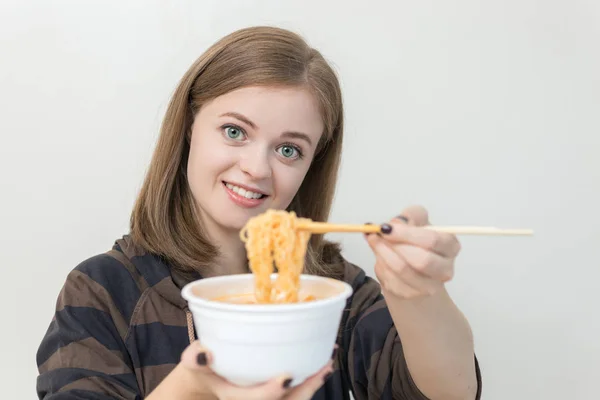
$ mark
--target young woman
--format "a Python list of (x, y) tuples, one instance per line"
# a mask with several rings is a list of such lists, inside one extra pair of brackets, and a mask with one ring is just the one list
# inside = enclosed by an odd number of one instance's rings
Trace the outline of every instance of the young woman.
[(68, 276), (58, 298), (56, 313), (36, 355), (39, 372), (37, 390), (39, 399), (312, 399), (348, 399), (351, 391), (355, 399), (478, 399), (481, 395), (481, 381), (470, 328), (443, 286), (452, 277), (459, 244), (455, 237), (421, 228), (428, 223), (426, 210), (412, 206), (390, 221), (384, 234), (365, 237), (376, 258), (375, 272), (381, 284), (344, 259), (335, 245), (313, 235), (307, 252), (305, 272), (343, 279), (355, 289), (342, 320), (337, 348), (330, 364), (298, 387), (290, 388), (290, 377), (283, 376), (251, 388), (235, 387), (210, 371), (213, 356), (196, 338), (190, 312), (180, 294), (181, 287), (192, 280), (210, 276), (248, 272), (247, 258), (238, 233), (249, 218), (270, 208), (294, 210), (299, 216), (326, 221), (331, 207), (342, 148), (343, 126), (342, 97), (337, 77), (322, 56), (293, 33), (277, 28), (259, 27), (239, 30), (214, 44), (190, 68), (180, 82), (168, 107), (157, 147), (131, 217), (131, 233), (116, 241), (111, 250), (82, 262)]

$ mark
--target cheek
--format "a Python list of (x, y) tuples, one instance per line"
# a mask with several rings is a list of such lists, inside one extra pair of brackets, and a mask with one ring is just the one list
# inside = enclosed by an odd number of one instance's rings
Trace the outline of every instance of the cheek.
[(216, 179), (218, 174), (228, 167), (226, 166), (231, 164), (231, 155), (224, 151), (223, 146), (219, 146), (214, 143), (209, 143), (201, 138), (197, 140), (193, 140), (191, 146), (189, 154), (187, 171), (188, 175), (188, 182), (194, 192), (198, 187), (210, 184)]
[(288, 168), (278, 171), (275, 176), (276, 178), (276, 183), (275, 183), (281, 208), (286, 208), (295, 196), (303, 181), (307, 171), (307, 168), (303, 169), (297, 169)]

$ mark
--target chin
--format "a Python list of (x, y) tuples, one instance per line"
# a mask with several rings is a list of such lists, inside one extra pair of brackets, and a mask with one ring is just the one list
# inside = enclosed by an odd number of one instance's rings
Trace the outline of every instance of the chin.
[(261, 208), (242, 210), (244, 209), (232, 210), (228, 212), (226, 210), (216, 221), (221, 227), (227, 230), (240, 231), (251, 217), (258, 215), (264, 211), (266, 211), (266, 208), (260, 207)]

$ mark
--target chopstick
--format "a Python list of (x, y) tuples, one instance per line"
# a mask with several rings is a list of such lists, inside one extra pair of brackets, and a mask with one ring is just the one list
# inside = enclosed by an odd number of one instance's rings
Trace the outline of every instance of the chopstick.
[(458, 226), (427, 226), (424, 228), (434, 230), (440, 232), (445, 232), (457, 235), (489, 235), (512, 236), (531, 236), (534, 232), (530, 229), (503, 229), (495, 227)]
[[(502, 229), (494, 227), (458, 226), (424, 226), (423, 228), (440, 232), (444, 232), (459, 235), (483, 235), (506, 236), (528, 236), (533, 235), (533, 230), (529, 229)], [(312, 221), (300, 223), (297, 227), (297, 229), (310, 232), (314, 234), (319, 234), (335, 232), (381, 233), (381, 225), (369, 224), (336, 224)]]

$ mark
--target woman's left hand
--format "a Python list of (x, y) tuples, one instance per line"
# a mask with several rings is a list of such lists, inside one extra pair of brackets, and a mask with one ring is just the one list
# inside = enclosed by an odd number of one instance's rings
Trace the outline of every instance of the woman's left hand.
[(432, 295), (443, 289), (444, 283), (453, 278), (455, 260), (461, 248), (460, 244), (455, 235), (422, 228), (429, 224), (427, 211), (423, 207), (413, 206), (404, 210), (402, 214), (389, 222), (390, 232), (379, 234), (367, 234), (366, 239), (376, 256), (375, 273), (381, 285), (384, 295), (392, 295), (399, 298), (408, 299)]

